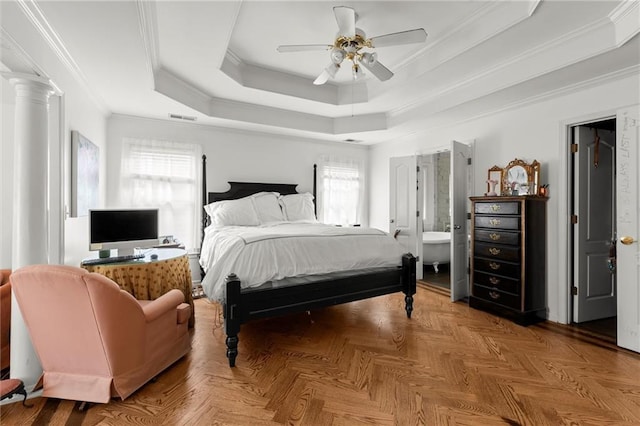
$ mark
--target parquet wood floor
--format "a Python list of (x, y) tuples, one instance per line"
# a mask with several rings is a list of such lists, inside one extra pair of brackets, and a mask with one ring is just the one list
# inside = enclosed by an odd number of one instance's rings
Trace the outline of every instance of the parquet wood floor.
[(82, 413), (75, 402), (46, 398), (33, 398), (33, 409), (17, 403), (0, 406), (1, 425), (159, 425), (276, 425), (280, 424), (329, 425), (640, 425), (640, 355), (610, 346), (594, 344), (560, 326), (544, 323), (525, 328), (460, 303), (451, 303), (447, 296), (419, 287), (411, 320), (405, 317), (402, 295), (396, 294), (286, 317), (256, 321), (242, 326), (236, 369), (228, 368), (218, 306), (203, 299), (196, 300), (196, 322), (191, 353), (126, 400), (94, 405)]

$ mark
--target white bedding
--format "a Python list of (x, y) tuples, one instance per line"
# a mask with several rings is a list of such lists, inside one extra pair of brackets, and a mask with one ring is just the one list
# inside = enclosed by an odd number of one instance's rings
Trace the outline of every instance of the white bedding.
[(211, 300), (222, 301), (224, 296), (224, 282), (227, 275), (234, 272), (241, 281), (242, 288), (258, 286), (266, 282), (291, 277), (373, 267), (400, 266), (403, 252), (402, 246), (388, 234), (376, 229), (355, 227), (338, 227), (316, 223), (283, 222), (275, 224), (256, 226), (229, 226), (215, 229), (211, 226), (206, 229), (200, 257), (200, 263), (206, 274), (202, 283), (204, 291)]

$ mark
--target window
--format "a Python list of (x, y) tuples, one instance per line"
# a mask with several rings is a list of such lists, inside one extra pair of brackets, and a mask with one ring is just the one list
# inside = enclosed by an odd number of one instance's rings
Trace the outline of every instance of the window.
[(362, 214), (364, 199), (364, 168), (362, 160), (346, 159), (338, 159), (331, 157), (322, 157), (319, 166), (319, 220), (324, 223), (342, 225), (349, 225), (360, 224), (364, 218)]
[(183, 243), (187, 249), (199, 247), (200, 206), (198, 200), (200, 177), (198, 170), (198, 161), (201, 156), (201, 149), (199, 145), (177, 142), (133, 139), (125, 138), (123, 145), (122, 160), (122, 174), (120, 192), (120, 200), (125, 207), (159, 207), (159, 235), (172, 235)]

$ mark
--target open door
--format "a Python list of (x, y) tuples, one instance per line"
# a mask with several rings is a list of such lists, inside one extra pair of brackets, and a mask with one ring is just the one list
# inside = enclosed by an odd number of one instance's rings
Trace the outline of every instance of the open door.
[(577, 323), (612, 317), (616, 316), (616, 303), (617, 295), (615, 270), (610, 267), (609, 259), (615, 239), (615, 132), (585, 126), (574, 126), (574, 142), (577, 146), (577, 150), (574, 154), (574, 211), (578, 219), (574, 226), (574, 280), (573, 285), (577, 290), (573, 302), (573, 321)]
[[(390, 210), (389, 214), (390, 222), (389, 230), (392, 235), (396, 235), (397, 240), (404, 246), (406, 252), (419, 256), (418, 251), (418, 223), (419, 215), (417, 207), (417, 156), (410, 156), (408, 157), (398, 157), (390, 159)], [(417, 263), (417, 279), (422, 278), (422, 263)], [(420, 246), (422, 241), (420, 238)]]
[(617, 307), (617, 345), (640, 353), (640, 250), (638, 240), (640, 236), (640, 225), (638, 211), (640, 200), (638, 189), (640, 185), (640, 175), (637, 170), (640, 165), (640, 150), (637, 146), (640, 142), (640, 106), (631, 107), (618, 111), (616, 119), (616, 184), (617, 254), (617, 284), (618, 288)]
[(467, 269), (469, 256), (468, 252), (469, 236), (467, 213), (469, 210), (468, 183), (471, 154), (471, 146), (452, 140), (451, 147), (451, 169), (450, 190), (451, 228), (451, 243), (450, 247), (451, 253), (450, 269), (451, 281), (451, 300), (456, 301), (469, 296), (469, 275)]

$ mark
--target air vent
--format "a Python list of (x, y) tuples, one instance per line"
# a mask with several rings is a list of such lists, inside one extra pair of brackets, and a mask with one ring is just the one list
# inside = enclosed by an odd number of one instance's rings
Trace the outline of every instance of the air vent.
[(191, 116), (187, 116), (176, 114), (174, 114), (170, 113), (169, 116), (170, 118), (175, 119), (190, 121), (196, 121), (196, 117)]

